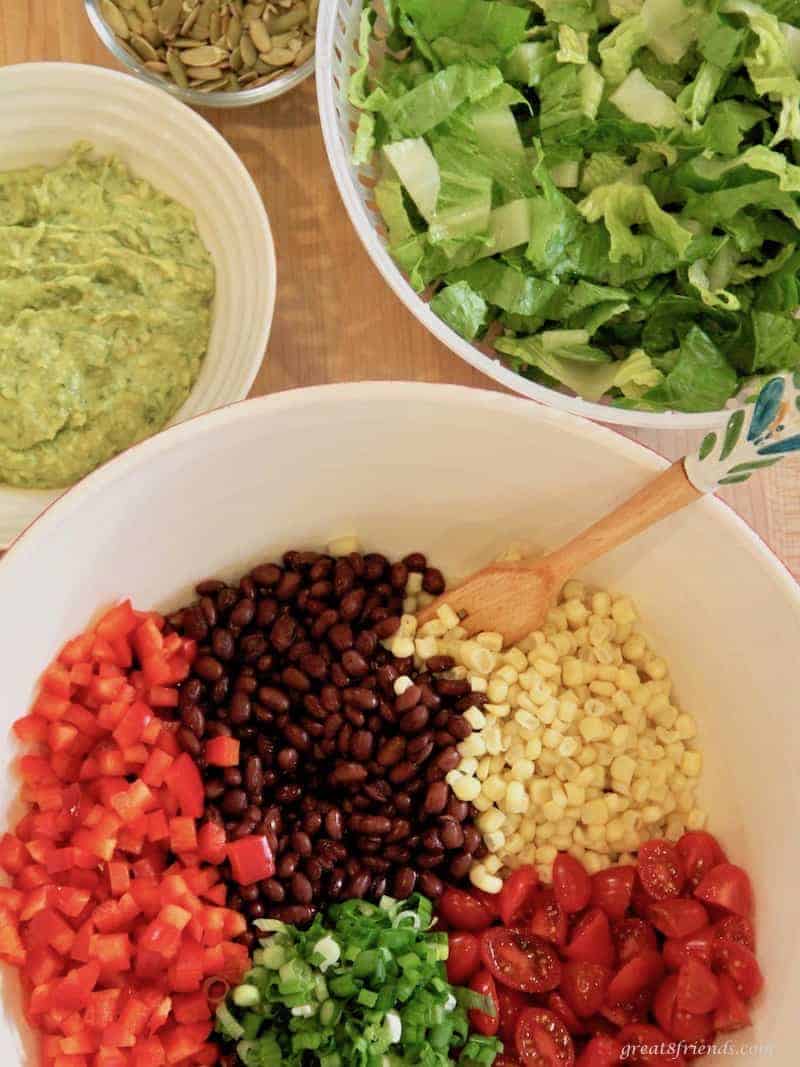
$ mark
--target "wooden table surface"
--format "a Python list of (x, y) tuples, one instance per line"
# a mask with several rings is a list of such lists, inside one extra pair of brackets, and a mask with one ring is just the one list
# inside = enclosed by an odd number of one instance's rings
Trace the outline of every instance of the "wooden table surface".
[[(264, 197), (276, 241), (279, 281), (275, 317), (266, 358), (253, 389), (253, 396), (306, 385), (368, 379), (413, 379), (499, 389), (431, 337), (389, 290), (367, 257), (344, 210), (327, 163), (318, 120), (313, 79), (273, 103), (240, 110), (205, 110), (205, 114), (241, 156)], [(62, 60), (115, 67), (115, 62), (98, 40), (84, 13), (83, 0), (0, 0), (0, 65), (39, 60)], [(740, 486), (727, 488), (721, 494), (763, 537), (800, 579), (800, 457), (795, 457)], [(701, 438), (702, 434), (625, 431), (669, 458), (676, 458)]]

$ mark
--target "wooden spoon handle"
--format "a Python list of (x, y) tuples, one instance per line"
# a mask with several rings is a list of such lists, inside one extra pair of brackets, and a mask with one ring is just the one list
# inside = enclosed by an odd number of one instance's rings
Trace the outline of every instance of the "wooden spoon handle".
[(682, 458), (609, 514), (595, 523), (548, 557), (548, 561), (556, 572), (565, 579), (573, 575), (584, 566), (622, 544), (665, 517), (678, 511), (703, 495), (688, 479)]

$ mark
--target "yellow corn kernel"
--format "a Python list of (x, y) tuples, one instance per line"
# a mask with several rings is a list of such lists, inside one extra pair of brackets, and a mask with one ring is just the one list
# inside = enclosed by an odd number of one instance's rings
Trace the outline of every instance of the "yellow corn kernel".
[(475, 801), (482, 791), (482, 783), (475, 777), (462, 774), (460, 778), (451, 786), (453, 792), (459, 800), (467, 802)]
[(702, 757), (700, 752), (695, 750), (687, 750), (684, 754), (681, 764), (681, 769), (684, 775), (690, 778), (695, 778), (699, 776), (702, 766)]
[(586, 826), (603, 825), (608, 822), (609, 816), (608, 808), (604, 799), (597, 799), (586, 802), (581, 809), (581, 820)]

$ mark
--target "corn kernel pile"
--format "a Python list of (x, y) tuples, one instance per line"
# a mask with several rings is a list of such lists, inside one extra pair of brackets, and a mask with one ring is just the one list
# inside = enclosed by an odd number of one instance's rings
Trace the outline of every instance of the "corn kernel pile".
[(425, 660), (434, 655), (450, 655), (456, 662), (451, 675), (469, 679), (473, 692), (486, 694), (487, 702), (464, 713), (475, 731), (459, 747), (463, 762), (446, 777), (456, 796), (473, 804), (480, 811), (477, 821), (490, 855), (472, 867), (470, 878), (478, 888), (497, 893), (503, 884), (500, 875), (522, 864), (534, 863), (547, 881), (556, 852), (568, 850), (592, 872), (618, 862), (630, 862), (641, 843), (659, 835), (675, 841), (687, 829), (700, 829), (706, 814), (696, 805), (695, 792), (702, 761), (693, 718), (672, 703), (668, 666), (636, 628), (637, 614), (630, 599), (569, 581), (543, 627), (516, 646), (504, 650), (500, 633), (482, 633), (468, 640), (456, 614), (446, 606), (418, 631), (415, 617), (404, 616), (400, 631), (387, 644), (395, 654)]

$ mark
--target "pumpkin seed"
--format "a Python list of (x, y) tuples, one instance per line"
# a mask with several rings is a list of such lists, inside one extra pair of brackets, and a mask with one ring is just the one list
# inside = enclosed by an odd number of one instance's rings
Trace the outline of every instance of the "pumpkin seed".
[(143, 22), (134, 11), (126, 11), (124, 14), (129, 30), (131, 34), (141, 35), (141, 31), (143, 27)]
[(231, 52), (230, 61), (230, 65), (233, 71), (237, 72), (237, 73), (241, 71), (243, 67), (243, 62), (240, 48), (238, 47)]
[(187, 73), (178, 53), (171, 49), (167, 51), (166, 60), (169, 72), (178, 86), (185, 89), (189, 85)]
[(155, 60), (157, 61), (147, 61), (143, 64), (147, 69), (155, 73), (164, 74), (168, 73), (169, 69), (167, 63)]
[(117, 5), (121, 10), (126, 11), (130, 11), (135, 9), (134, 0), (117, 0)]
[(234, 13), (231, 17), (227, 30), (226, 37), (228, 44), (231, 49), (235, 49), (239, 45), (242, 35), (242, 21), (238, 15)]
[(169, 38), (175, 34), (181, 21), (182, 9), (181, 0), (162, 0), (159, 10), (157, 24), (160, 31), (165, 37)]
[(134, 8), (142, 21), (146, 24), (152, 21), (153, 17), (152, 11), (149, 0), (134, 0)]
[(246, 3), (243, 10), (243, 17), (245, 21), (261, 18), (266, 8), (266, 3)]
[(123, 40), (127, 40), (130, 35), (128, 24), (126, 18), (117, 6), (110, 0), (100, 0), (100, 11), (105, 21), (113, 32)]
[(252, 40), (249, 33), (244, 33), (240, 41), (240, 50), (244, 66), (250, 68), (254, 66), (258, 57), (258, 53)]
[(223, 72), (221, 66), (205, 66), (201, 67), (189, 67), (188, 74), (191, 81), (209, 81), (216, 80), (223, 76)]
[(272, 66), (285, 66), (291, 64), (294, 60), (295, 52), (287, 48), (274, 48), (270, 51), (262, 56), (263, 61)]
[(214, 81), (198, 84), (195, 88), (201, 92), (208, 93), (228, 88), (228, 77), (223, 77)]
[(208, 67), (213, 66), (228, 60), (229, 54), (226, 50), (208, 45), (186, 50), (182, 53), (181, 58), (185, 65), (191, 67)]
[(261, 77), (257, 78), (248, 84), (247, 88), (257, 88), (263, 85), (270, 83), (283, 73), (283, 70), (279, 69), (271, 72)]
[(158, 48), (163, 45), (163, 36), (154, 22), (144, 23), (142, 30), (142, 35), (154, 48)]
[(311, 38), (302, 45), (294, 57), (294, 66), (300, 66), (310, 58), (313, 56), (315, 49), (315, 42), (314, 38)]
[(253, 43), (260, 54), (269, 51), (272, 46), (272, 42), (271, 37), (264, 23), (259, 19), (252, 19), (248, 26), (249, 33)]
[(301, 1), (292, 10), (285, 14), (279, 15), (271, 15), (267, 23), (267, 27), (271, 34), (279, 34), (295, 28), (301, 25), (306, 19), (308, 15), (308, 9), (305, 3)]
[(181, 36), (188, 36), (197, 20), (200, 13), (199, 7), (194, 7), (189, 13), (182, 24), (180, 30)]
[(155, 61), (159, 58), (158, 54), (150, 42), (142, 36), (133, 34), (130, 39), (130, 44), (144, 61)]
[(218, 11), (215, 11), (211, 14), (209, 26), (209, 37), (213, 42), (220, 38), (221, 32), (221, 20)]

